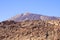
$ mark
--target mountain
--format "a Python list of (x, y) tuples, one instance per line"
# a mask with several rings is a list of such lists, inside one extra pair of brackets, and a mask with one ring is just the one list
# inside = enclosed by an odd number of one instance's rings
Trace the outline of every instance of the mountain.
[(0, 22), (0, 40), (60, 40), (60, 20), (57, 19), (60, 19), (59, 17), (54, 17), (41, 15), (37, 14), (29, 13), (25, 13), (23, 14), (19, 14), (5, 21)]
[(49, 16), (48, 16), (37, 14), (35, 14), (27, 12), (28, 13), (20, 14), (19, 14), (15, 16), (10, 18), (9, 20), (13, 20), (18, 22), (26, 20), (44, 20), (42, 21), (51, 20), (56, 20), (60, 19), (60, 18), (56, 17), (51, 16), (53, 17)]
[(0, 22), (0, 40), (60, 40), (60, 21), (56, 20), (52, 21), (52, 20), (47, 21), (37, 20), (30, 20), (32, 21), (25, 20), (27, 21), (20, 22), (10, 21), (6, 21)]

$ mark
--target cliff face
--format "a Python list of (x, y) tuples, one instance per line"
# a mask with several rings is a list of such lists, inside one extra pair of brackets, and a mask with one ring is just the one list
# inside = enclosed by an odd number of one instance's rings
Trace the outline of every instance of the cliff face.
[(6, 21), (0, 22), (0, 40), (60, 40), (60, 21), (56, 20), (52, 21), (54, 20), (45, 21), (37, 20), (30, 20), (32, 21), (27, 20), (26, 21), (18, 22), (10, 21)]

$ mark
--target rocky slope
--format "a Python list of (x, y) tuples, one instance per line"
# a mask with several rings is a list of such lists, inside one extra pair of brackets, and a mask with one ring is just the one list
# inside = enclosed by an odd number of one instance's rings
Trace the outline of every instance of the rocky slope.
[(20, 22), (10, 21), (6, 21), (0, 22), (0, 40), (60, 40), (60, 20), (50, 20), (46, 21), (38, 20), (33, 20), (29, 21), (31, 20), (28, 20)]
[(10, 18), (9, 20), (13, 20), (18, 22), (26, 20), (44, 20), (42, 21), (49, 20), (55, 20), (60, 19), (60, 18), (56, 17), (47, 16), (36, 14), (31, 13), (27, 12), (28, 13), (20, 14), (19, 14), (15, 16)]

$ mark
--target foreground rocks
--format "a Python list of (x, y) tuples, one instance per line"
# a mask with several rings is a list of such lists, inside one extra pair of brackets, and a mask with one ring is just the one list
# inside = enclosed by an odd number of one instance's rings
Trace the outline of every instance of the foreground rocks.
[(27, 20), (26, 21), (18, 22), (10, 21), (6, 21), (0, 22), (0, 40), (60, 40), (60, 21), (58, 20), (50, 20), (46, 21), (36, 20), (32, 21), (34, 20), (31, 21)]

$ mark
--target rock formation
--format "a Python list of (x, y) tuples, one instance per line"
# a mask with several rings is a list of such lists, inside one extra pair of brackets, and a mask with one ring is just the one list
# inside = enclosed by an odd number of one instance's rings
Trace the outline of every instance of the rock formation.
[(46, 21), (38, 20), (27, 20), (25, 21), (20, 22), (10, 21), (6, 21), (0, 22), (0, 40), (60, 40), (60, 20), (50, 20)]

